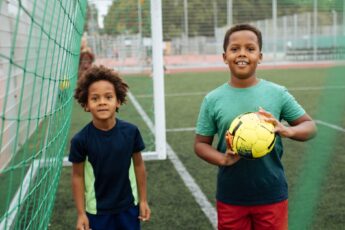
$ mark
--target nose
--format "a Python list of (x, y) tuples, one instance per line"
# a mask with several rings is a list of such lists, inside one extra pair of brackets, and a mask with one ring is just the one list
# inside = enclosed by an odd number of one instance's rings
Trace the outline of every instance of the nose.
[(239, 54), (239, 56), (245, 56), (246, 54), (246, 50), (243, 48), (241, 48)]
[(101, 97), (99, 101), (100, 104), (106, 104), (106, 99), (103, 97)]
[(91, 67), (91, 63), (85, 62), (87, 63), (83, 63), (83, 69), (86, 70), (90, 68)]

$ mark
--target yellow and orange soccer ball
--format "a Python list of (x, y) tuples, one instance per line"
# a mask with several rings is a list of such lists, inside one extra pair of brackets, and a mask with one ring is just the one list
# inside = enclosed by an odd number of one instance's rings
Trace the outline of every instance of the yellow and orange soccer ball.
[(276, 140), (274, 130), (273, 124), (267, 122), (262, 119), (259, 114), (252, 112), (248, 112), (250, 113), (245, 113), (238, 116), (232, 121), (230, 127), (228, 131), (232, 137), (231, 145), (234, 152), (245, 158), (250, 159), (254, 159), (263, 157), (269, 153), (273, 148)]

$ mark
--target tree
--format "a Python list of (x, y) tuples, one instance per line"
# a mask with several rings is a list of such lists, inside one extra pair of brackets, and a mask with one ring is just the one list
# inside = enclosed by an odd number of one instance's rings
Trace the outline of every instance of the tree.
[[(213, 36), (214, 31), (215, 17), (216, 17), (218, 27), (226, 26), (227, 22), (227, 0), (188, 0), (188, 36)], [(118, 0), (113, 2), (104, 20), (104, 29), (107, 34), (136, 34), (139, 32), (138, 13), (138, 0)], [(165, 41), (176, 37), (181, 37), (185, 30), (184, 0), (162, 0), (163, 34)], [(272, 0), (240, 0), (242, 1), (233, 0), (233, 23), (243, 23), (272, 18)], [(277, 12), (278, 16), (289, 15), (313, 10), (313, 0), (277, 0)], [(147, 37), (150, 36), (150, 0), (140, 0), (141, 6), (142, 30), (142, 35)], [(342, 9), (342, 4), (343, 0), (330, 0), (326, 1), (318, 0), (319, 9), (325, 11)], [(215, 12), (213, 5), (214, 1), (217, 9)]]
[(98, 12), (96, 6), (93, 4), (89, 5), (91, 4), (87, 3), (86, 18), (86, 23), (84, 25), (84, 31), (89, 32), (91, 31), (89, 30), (98, 30), (98, 22), (97, 24)]
[[(114, 1), (104, 19), (104, 29), (105, 33), (110, 34), (118, 35), (119, 34), (132, 34), (139, 33), (138, 5), (138, 0), (121, 0), (117, 1)], [(149, 12), (149, 5), (151, 3), (147, 0), (145, 1), (141, 0), (140, 2), (142, 10), (141, 12), (142, 22), (142, 32), (144, 36), (148, 36), (150, 31)]]

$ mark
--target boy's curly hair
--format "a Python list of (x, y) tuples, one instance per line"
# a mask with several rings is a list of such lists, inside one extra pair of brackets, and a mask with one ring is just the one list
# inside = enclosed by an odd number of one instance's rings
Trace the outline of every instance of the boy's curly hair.
[(83, 74), (81, 78), (78, 79), (77, 86), (75, 92), (74, 97), (84, 109), (87, 104), (88, 98), (88, 91), (91, 84), (95, 82), (103, 80), (108, 81), (114, 86), (116, 96), (118, 101), (122, 104), (126, 102), (126, 97), (129, 86), (122, 80), (116, 72), (112, 70), (101, 65), (102, 66), (94, 66), (89, 69)]

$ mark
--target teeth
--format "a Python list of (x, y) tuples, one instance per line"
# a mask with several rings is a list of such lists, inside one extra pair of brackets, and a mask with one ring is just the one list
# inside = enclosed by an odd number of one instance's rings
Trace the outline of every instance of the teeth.
[(246, 65), (247, 63), (248, 62), (240, 61), (236, 63), (239, 65)]

